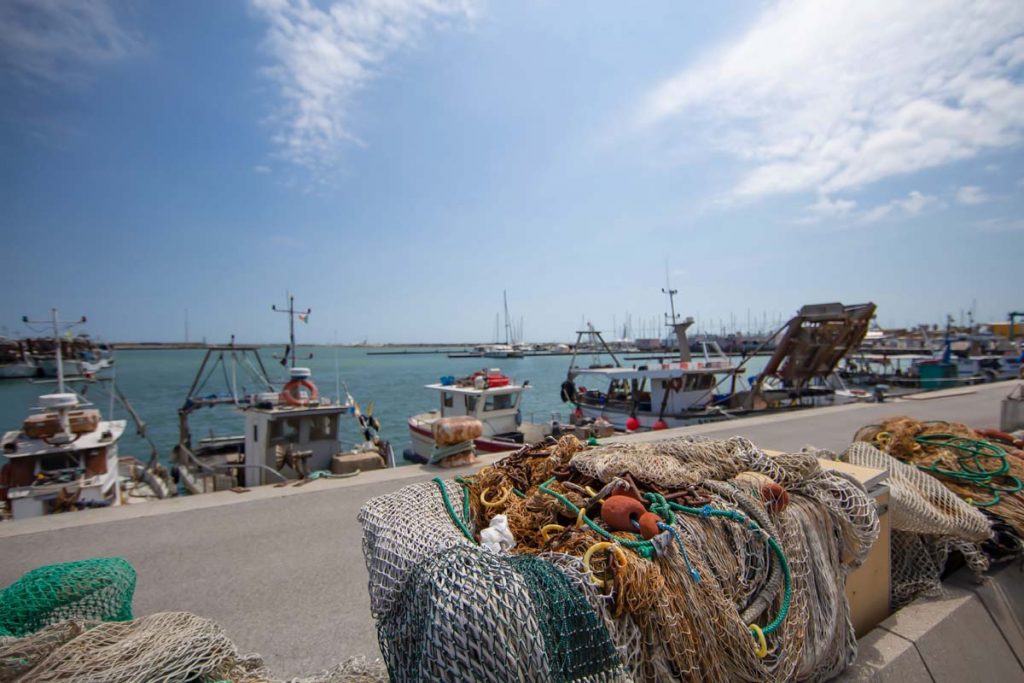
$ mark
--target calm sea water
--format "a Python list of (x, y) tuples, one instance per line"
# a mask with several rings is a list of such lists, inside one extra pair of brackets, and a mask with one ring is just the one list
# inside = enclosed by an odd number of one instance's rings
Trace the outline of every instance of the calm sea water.
[[(398, 456), (410, 445), (407, 417), (437, 407), (438, 393), (422, 388), (445, 375), (466, 375), (485, 367), (497, 367), (520, 382), (528, 380), (533, 388), (523, 399), (523, 416), (526, 421), (546, 421), (554, 416), (567, 421), (570, 408), (560, 400), (559, 393), (571, 356), (533, 357), (518, 359), (449, 359), (445, 353), (369, 356), (365, 349), (299, 348), (300, 364), (311, 368), (321, 394), (337, 398), (336, 376), (346, 385), (365, 413), (371, 404), (382, 425), (382, 436), (391, 442)], [(165, 462), (178, 439), (178, 414), (205, 352), (200, 350), (118, 351), (116, 358), (116, 383), (148, 426), (148, 433)], [(53, 383), (36, 384), (21, 380), (0, 381), (0, 430), (18, 429), (38, 395), (55, 391)], [(190, 419), (194, 438), (241, 434), (243, 418), (229, 405), (195, 411)], [(147, 443), (137, 436), (131, 423), (121, 443), (121, 454), (147, 459), (150, 451)], [(260, 351), (272, 381), (285, 381), (286, 370), (272, 358), (272, 348)], [(226, 392), (229, 379), (219, 370), (208, 380), (203, 394)], [(344, 421), (340, 431), (344, 446), (361, 440), (354, 419)], [(86, 393), (109, 419), (110, 403), (96, 386)], [(256, 389), (241, 371), (236, 377), (240, 392)], [(114, 419), (128, 418), (120, 405), (114, 407)], [(592, 356), (581, 356), (581, 363), (590, 364)], [(763, 359), (758, 358), (752, 371), (763, 366)], [(312, 359), (301, 359), (312, 353)]]

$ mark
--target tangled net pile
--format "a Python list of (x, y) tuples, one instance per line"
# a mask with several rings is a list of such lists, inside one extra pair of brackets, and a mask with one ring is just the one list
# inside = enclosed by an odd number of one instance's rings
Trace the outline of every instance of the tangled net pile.
[[(220, 627), (210, 620), (182, 612), (165, 612), (133, 620), (131, 605), (137, 575), (131, 565), (121, 558), (99, 558), (41, 567), (31, 571), (0, 592), (0, 683), (15, 682), (135, 683), (187, 681), (247, 683), (269, 683), (273, 680), (258, 655), (242, 655)], [(309, 678), (290, 679), (289, 683), (375, 683), (387, 679), (382, 664), (353, 658), (331, 670)]]
[(951, 551), (958, 551), (974, 574), (981, 575), (992, 561), (1019, 556), (1024, 548), (1024, 494), (1021, 490), (1024, 479), (1024, 461), (1011, 450), (986, 440), (979, 433), (961, 424), (941, 421), (922, 422), (908, 417), (893, 417), (880, 424), (863, 427), (843, 457), (850, 463), (889, 470), (892, 495), (892, 602), (898, 608), (920, 594), (937, 592)]
[[(713, 681), (826, 680), (835, 676), (856, 658), (856, 642), (844, 590), (846, 574), (862, 562), (879, 532), (874, 504), (854, 481), (823, 469), (811, 454), (769, 456), (742, 437), (717, 442), (697, 437), (586, 448), (572, 436), (524, 448), (470, 478), (416, 484), (369, 501), (361, 511), (372, 608), (391, 680)], [(658, 517), (657, 535), (647, 541), (634, 533), (608, 530), (599, 510), (612, 496), (633, 495)], [(517, 543), (509, 552), (492, 552), (477, 544), (477, 534), (500, 525), (502, 514)]]

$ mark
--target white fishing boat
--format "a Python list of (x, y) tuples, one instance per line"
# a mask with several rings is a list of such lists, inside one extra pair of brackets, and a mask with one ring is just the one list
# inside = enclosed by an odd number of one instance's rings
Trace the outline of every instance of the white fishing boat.
[[(733, 365), (716, 341), (706, 340), (691, 343), (685, 334), (693, 319), (678, 320), (672, 304), (671, 324), (677, 336), (680, 356), (675, 360), (660, 359), (625, 368), (599, 332), (592, 328), (578, 332), (576, 348), (597, 348), (612, 359), (614, 365), (577, 366), (578, 353), (573, 353), (566, 379), (561, 388), (561, 400), (574, 405), (574, 422), (602, 419), (623, 431), (666, 429), (786, 410), (870, 399), (868, 392), (847, 389), (833, 377), (836, 363), (860, 343), (875, 305), (869, 304), (846, 307), (840, 304), (806, 306), (772, 337), (781, 338), (764, 371), (747, 383), (740, 383), (746, 367)], [(585, 335), (591, 343), (583, 345)]]
[[(279, 390), (270, 379), (256, 346), (232, 344), (209, 346), (179, 414), (179, 442), (173, 453), (174, 475), (188, 492), (196, 493), (280, 483), (319, 477), (342, 476), (363, 470), (387, 467), (395, 464), (390, 445), (376, 434), (381, 426), (372, 413), (372, 404), (365, 415), (338, 377), (337, 388), (338, 396), (333, 399), (321, 394), (308, 368), (298, 367), (294, 331), (294, 315), (308, 316), (310, 311), (295, 311), (293, 299), (289, 296), (289, 308), (280, 310), (290, 315), (290, 342), (281, 361), (290, 366), (288, 380)], [(200, 408), (229, 405), (243, 414), (243, 433), (194, 439), (190, 419)], [(352, 420), (363, 441), (347, 449), (341, 445), (340, 428), (344, 420)], [(217, 376), (225, 377), (226, 386), (213, 387), (207, 383)]]
[[(7, 511), (17, 520), (51, 513), (94, 507), (121, 505), (119, 471), (118, 442), (125, 430), (126, 420), (104, 420), (98, 409), (78, 394), (66, 389), (60, 342), (56, 344), (55, 368), (57, 379), (57, 392), (40, 395), (38, 404), (19, 429), (4, 433), (0, 447), (8, 462), (3, 466), (0, 478), (0, 498), (6, 501)], [(51, 321), (55, 340), (59, 340), (59, 321), (54, 308)]]
[(439, 408), (409, 417), (408, 423), (413, 449), (404, 456), (409, 460), (425, 460), (429, 458), (434, 447), (433, 425), (438, 419), (446, 417), (467, 416), (475, 418), (482, 423), (482, 435), (474, 441), (475, 450), (483, 452), (500, 452), (514, 450), (526, 443), (536, 443), (552, 433), (552, 425), (528, 423), (522, 421), (522, 400), (524, 393), (531, 388), (528, 382), (519, 383), (496, 368), (482, 370), (464, 378), (444, 377), (441, 382), (425, 385), (427, 389), (438, 393)]
[(40, 375), (40, 369), (33, 359), (24, 340), (0, 338), (0, 379), (21, 379), (34, 377)]

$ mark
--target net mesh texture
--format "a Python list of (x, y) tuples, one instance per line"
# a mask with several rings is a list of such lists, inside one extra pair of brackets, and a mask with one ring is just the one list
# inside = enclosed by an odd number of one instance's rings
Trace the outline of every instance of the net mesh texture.
[[(465, 480), (418, 483), (369, 501), (360, 512), (374, 618), (392, 681), (503, 680), (542, 681), (666, 680), (721, 681), (826, 680), (838, 674), (856, 658), (856, 643), (844, 590), (846, 574), (862, 562), (879, 532), (875, 505), (855, 483), (822, 468), (811, 453), (770, 457), (744, 438), (716, 441), (689, 436), (646, 445), (637, 443), (587, 448), (570, 436), (558, 441), (525, 448)], [(625, 487), (661, 498), (662, 533), (646, 542), (634, 534), (597, 531), (601, 492)], [(493, 553), (476, 544), (476, 534), (504, 514), (517, 544), (510, 552)], [(773, 504), (764, 493), (784, 481), (787, 505)]]

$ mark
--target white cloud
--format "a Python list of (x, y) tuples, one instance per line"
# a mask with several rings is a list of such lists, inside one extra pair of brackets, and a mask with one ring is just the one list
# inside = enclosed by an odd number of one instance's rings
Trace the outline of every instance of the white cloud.
[(887, 203), (871, 208), (863, 213), (860, 220), (865, 223), (872, 223), (888, 217), (903, 216), (915, 216), (921, 213), (927, 208), (939, 205), (936, 197), (924, 194), (918, 191), (911, 191), (906, 198), (893, 200)]
[(0, 5), (0, 68), (30, 82), (43, 82), (53, 84), (78, 84), (88, 79), (90, 68), (131, 57), (142, 49), (141, 41), (121, 26), (108, 0), (4, 0)]
[(973, 157), (985, 150), (1019, 143), (1024, 137), (1024, 85), (1013, 75), (1024, 61), (1024, 4), (1016, 0), (981, 0), (967, 4), (957, 0), (829, 0), (783, 0), (765, 11), (743, 35), (656, 87), (641, 104), (637, 119), (642, 127), (673, 126), (692, 139), (709, 138), (720, 149), (748, 163), (746, 171), (733, 190), (736, 197), (751, 197), (810, 190), (825, 194), (859, 188), (882, 179)]
[(827, 217), (831, 218), (844, 217), (851, 213), (857, 207), (857, 202), (853, 200), (840, 199), (830, 200), (826, 195), (820, 195), (816, 204), (808, 206), (808, 210), (820, 217)]
[(266, 165), (256, 165), (251, 168), (255, 173), (264, 174), (268, 174), (272, 173), (272, 168)]
[(344, 141), (359, 142), (350, 125), (350, 112), (355, 95), (379, 74), (385, 61), (397, 52), (412, 45), (425, 30), (442, 26), (450, 20), (473, 18), (473, 0), (355, 0), (331, 2), (323, 9), (306, 0), (250, 0), (258, 13), (270, 23), (264, 45), (276, 63), (265, 72), (279, 87), (283, 104), (273, 118), (278, 129), (273, 138), (288, 161), (310, 169), (322, 169), (336, 161), (339, 145)]
[(959, 187), (956, 192), (956, 201), (961, 204), (968, 205), (975, 205), (985, 203), (991, 199), (981, 187), (968, 185)]

